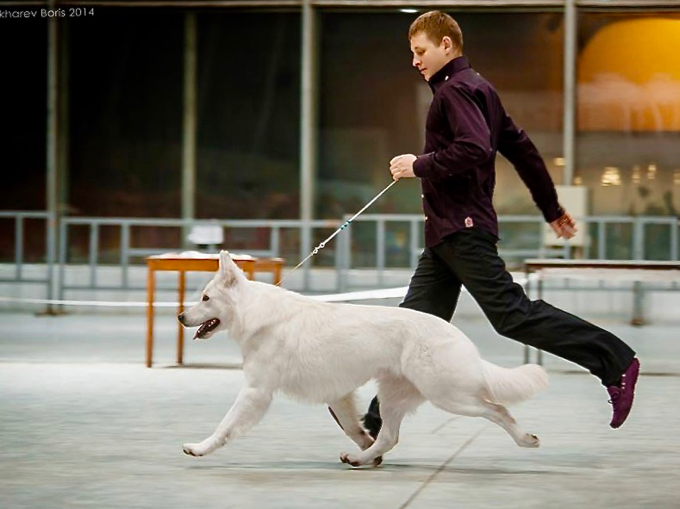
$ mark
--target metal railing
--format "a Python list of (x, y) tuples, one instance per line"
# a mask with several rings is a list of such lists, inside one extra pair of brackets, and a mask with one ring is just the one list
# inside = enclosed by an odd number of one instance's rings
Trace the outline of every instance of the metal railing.
[[(48, 298), (53, 295), (54, 285), (54, 271), (56, 244), (53, 214), (43, 211), (0, 211), (0, 219), (8, 219), (14, 221), (14, 278), (0, 278), (0, 283), (45, 284)], [(37, 219), (45, 221), (45, 248), (44, 257), (46, 268), (45, 276), (41, 278), (27, 278), (24, 272), (25, 258), (25, 219)]]
[[(646, 228), (652, 225), (665, 227), (669, 229), (667, 246), (657, 246), (657, 251), (662, 250), (666, 255), (663, 259), (678, 260), (678, 247), (679, 221), (677, 217), (657, 216), (589, 216), (576, 219), (580, 228), (586, 229), (586, 235), (582, 253), (582, 258), (608, 259), (608, 226), (629, 226), (631, 231), (630, 239), (617, 238), (615, 244), (619, 246), (627, 241), (629, 245), (630, 259), (644, 260), (648, 251), (645, 247)], [(519, 262), (528, 257), (559, 257), (567, 259), (571, 258), (573, 247), (566, 243), (561, 247), (549, 247), (542, 244), (546, 224), (542, 216), (518, 215), (505, 215), (498, 218), (500, 235), (503, 240), (499, 245), (499, 254), (507, 261), (515, 260)], [(375, 222), (375, 268), (378, 274), (378, 285), (383, 284), (386, 267), (386, 230), (388, 224), (399, 223), (408, 223), (409, 238), (408, 247), (410, 268), (415, 269), (419, 255), (423, 249), (421, 229), (424, 219), (422, 215), (375, 214), (359, 216), (354, 222)], [(340, 270), (345, 271), (352, 267), (352, 230), (348, 229), (346, 236), (340, 240), (343, 252)], [(513, 224), (534, 228), (527, 247), (513, 246), (512, 231)], [(346, 285), (346, 277), (340, 277), (340, 286), (343, 290)]]
[[(341, 225), (339, 220), (316, 220), (310, 221), (288, 220), (195, 220), (128, 218), (98, 218), (72, 217), (63, 219), (60, 223), (59, 270), (59, 298), (62, 299), (66, 290), (84, 289), (99, 290), (141, 290), (146, 286), (131, 286), (129, 280), (129, 269), (132, 259), (181, 250), (181, 248), (139, 247), (132, 246), (132, 228), (173, 228), (185, 231), (194, 226), (217, 226), (228, 229), (251, 229), (264, 228), (269, 230), (269, 245), (264, 249), (246, 249), (247, 253), (254, 256), (277, 257), (281, 255), (281, 232), (285, 229), (299, 230), (299, 257), (304, 257), (313, 249), (312, 240), (314, 229), (334, 229)], [(101, 286), (97, 282), (99, 231), (102, 226), (116, 226), (120, 228), (119, 265), (122, 271), (121, 285), (116, 286)], [(70, 285), (65, 283), (65, 268), (69, 262), (67, 256), (69, 233), (69, 227), (83, 224), (89, 228), (89, 245), (88, 252), (89, 282), (85, 285)], [(305, 265), (304, 270), (304, 288), (309, 287), (310, 265)]]
[[(255, 256), (283, 256), (282, 232), (293, 229), (295, 237), (294, 248), (285, 250), (289, 266), (296, 264), (314, 248), (315, 234), (321, 241), (324, 237), (322, 230), (333, 230), (342, 224), (343, 220), (199, 220), (128, 218), (67, 217), (60, 220), (58, 226), (58, 247), (53, 228), (46, 227), (46, 250), (44, 258), (47, 266), (47, 277), (39, 279), (26, 277), (23, 269), (26, 262), (24, 254), (25, 218), (37, 218), (52, 221), (51, 215), (45, 212), (0, 211), (0, 218), (13, 219), (15, 225), (14, 278), (0, 279), (3, 283), (45, 283), (50, 297), (56, 284), (58, 298), (63, 300), (66, 290), (141, 290), (145, 287), (131, 284), (129, 270), (132, 265), (143, 265), (138, 259), (151, 255), (181, 249), (185, 232), (193, 226), (204, 225), (219, 226), (232, 233), (258, 229), (266, 229), (268, 240), (241, 250)], [(310, 269), (315, 266), (335, 269), (338, 291), (347, 290), (350, 270), (370, 269), (376, 273), (378, 286), (384, 285), (386, 272), (391, 269), (414, 269), (422, 248), (423, 216), (404, 214), (368, 214), (359, 217), (322, 252), (323, 256), (313, 257), (303, 268), (302, 290), (310, 289)], [(679, 218), (663, 216), (591, 216), (576, 219), (588, 231), (580, 256), (585, 258), (654, 259), (678, 260)], [(499, 245), (501, 256), (507, 261), (520, 263), (526, 257), (572, 257), (572, 246), (548, 247), (543, 245), (544, 222), (541, 216), (518, 215), (499, 216), (500, 235), (503, 240)], [(85, 259), (89, 274), (87, 284), (66, 284), (66, 268), (74, 263), (69, 258), (69, 242), (73, 227), (87, 227), (86, 253)], [(103, 227), (119, 227), (119, 238), (116, 244), (117, 255), (112, 265), (121, 268), (120, 285), (105, 285), (98, 280), (98, 273), (103, 264), (101, 260), (100, 232)], [(168, 248), (134, 245), (133, 232), (143, 228), (174, 229), (180, 232), (179, 245)], [(390, 230), (400, 226), (405, 233), (397, 243), (390, 239)], [(656, 237), (651, 255), (647, 240), (653, 229)], [(53, 276), (55, 263), (58, 267), (58, 279)], [(630, 256), (621, 256), (622, 251)]]

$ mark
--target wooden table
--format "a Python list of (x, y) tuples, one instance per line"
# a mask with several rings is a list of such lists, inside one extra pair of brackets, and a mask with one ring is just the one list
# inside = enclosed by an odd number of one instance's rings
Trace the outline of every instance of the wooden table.
[[(159, 255), (147, 257), (147, 298), (148, 302), (147, 311), (146, 362), (146, 367), (151, 367), (153, 360), (153, 339), (155, 276), (155, 271), (175, 271), (179, 273), (178, 290), (178, 314), (184, 311), (185, 281), (185, 273), (193, 271), (210, 272), (216, 272), (219, 267), (219, 255), (206, 255), (197, 253), (188, 255), (180, 254)], [(274, 279), (274, 284), (280, 284), (284, 260), (280, 258), (257, 258), (246, 256), (232, 255), (232, 259), (244, 272), (249, 279), (254, 279), (255, 272), (272, 272)], [(184, 327), (178, 322), (177, 349), (177, 364), (183, 364)]]
[[(635, 282), (634, 290), (636, 294), (634, 305), (633, 317), (631, 321), (631, 325), (644, 325), (640, 292), (640, 281), (669, 281), (680, 280), (680, 261), (613, 260), (597, 260), (585, 259), (575, 260), (553, 259), (526, 259), (525, 264), (525, 270), (527, 277), (527, 293), (530, 297), (530, 274), (536, 274), (537, 299), (542, 298), (543, 280), (547, 277), (559, 277), (566, 278), (583, 277), (591, 280), (595, 279), (604, 280), (626, 280)], [(537, 362), (542, 365), (542, 350), (537, 351)], [(529, 347), (525, 345), (525, 363), (529, 361)]]

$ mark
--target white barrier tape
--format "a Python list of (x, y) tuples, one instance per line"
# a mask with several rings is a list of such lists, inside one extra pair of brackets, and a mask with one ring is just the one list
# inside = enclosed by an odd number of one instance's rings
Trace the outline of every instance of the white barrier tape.
[[(123, 308), (144, 307), (148, 307), (148, 302), (99, 301), (56, 300), (52, 299), (18, 298), (4, 297), (0, 296), (0, 302), (10, 302), (32, 304), (93, 307), (119, 307)], [(331, 302), (396, 298), (402, 298), (406, 293), (406, 287), (392, 289), (376, 290), (338, 294), (308, 296), (309, 298), (320, 301)], [(154, 302), (153, 307), (166, 307), (175, 308), (179, 306), (178, 302)], [(185, 307), (195, 304), (197, 302), (185, 302)]]
[[(342, 293), (337, 294), (319, 295), (307, 296), (311, 299), (326, 302), (341, 302), (367, 300), (377, 300), (399, 298), (403, 298), (406, 294), (408, 287), (401, 287), (384, 289)], [(32, 304), (93, 307), (119, 307), (123, 308), (144, 307), (148, 307), (148, 302), (99, 301), (56, 300), (50, 299), (16, 298), (0, 296), (0, 302), (10, 302)], [(162, 308), (175, 308), (179, 306), (178, 302), (154, 302), (152, 306)], [(526, 284), (526, 278), (516, 279), (515, 282), (521, 285)], [(185, 307), (195, 304), (197, 302), (184, 302)], [(464, 287), (461, 291), (466, 291)]]
[(407, 287), (401, 287), (397, 288), (354, 292), (336, 294), (312, 296), (308, 296), (309, 298), (325, 302), (337, 302), (363, 300), (381, 299), (398, 298), (402, 298), (406, 295)]
[[(4, 297), (0, 296), (0, 302), (11, 302), (33, 304), (43, 304), (67, 306), (102, 307), (148, 307), (148, 302), (134, 302), (112, 301), (87, 301), (65, 300), (42, 299), (26, 298), (18, 298)], [(178, 302), (154, 302), (153, 307), (178, 307)], [(189, 305), (194, 303), (186, 303), (185, 306)]]

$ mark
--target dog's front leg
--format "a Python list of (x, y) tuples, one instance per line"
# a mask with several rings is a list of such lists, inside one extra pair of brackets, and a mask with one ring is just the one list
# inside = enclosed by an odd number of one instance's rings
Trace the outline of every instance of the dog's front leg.
[(227, 441), (238, 434), (243, 433), (259, 422), (266, 412), (272, 399), (272, 393), (251, 387), (243, 387), (239, 393), (234, 403), (213, 434), (199, 443), (184, 444), (183, 449), (186, 454), (194, 456), (204, 456), (225, 445)]

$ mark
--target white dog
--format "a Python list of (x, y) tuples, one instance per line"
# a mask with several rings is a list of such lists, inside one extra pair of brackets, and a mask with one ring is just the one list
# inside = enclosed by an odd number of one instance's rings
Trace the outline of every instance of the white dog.
[[(528, 399), (547, 386), (547, 375), (541, 367), (531, 364), (508, 370), (482, 360), (475, 346), (461, 331), (440, 318), (404, 308), (322, 303), (269, 284), (247, 280), (226, 251), (221, 251), (219, 270), (203, 292), (201, 301), (177, 317), (187, 327), (199, 326), (194, 338), (209, 338), (217, 331), (226, 329), (241, 347), (246, 384), (213, 434), (201, 442), (183, 445), (185, 454), (200, 456), (208, 454), (258, 423), (267, 410), (275, 392), (280, 391), (296, 399), (328, 405), (343, 430), (362, 450), (357, 454), (341, 453), (341, 461), (352, 465), (379, 464), (382, 455), (396, 446), (402, 418), (426, 400), (444, 410), (455, 414), (484, 417), (505, 429), (520, 447), (539, 447), (538, 438), (521, 430), (503, 404)], [(383, 426), (375, 442), (360, 425), (353, 392), (371, 379), (377, 380)]]

